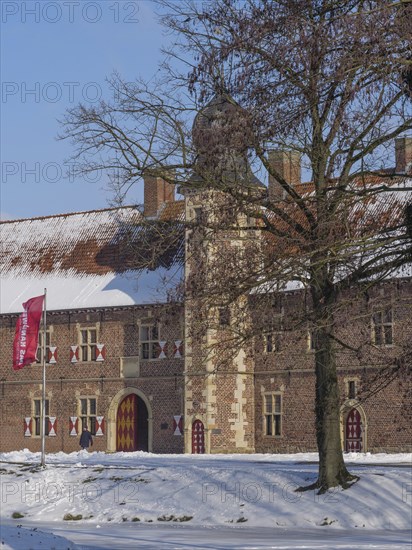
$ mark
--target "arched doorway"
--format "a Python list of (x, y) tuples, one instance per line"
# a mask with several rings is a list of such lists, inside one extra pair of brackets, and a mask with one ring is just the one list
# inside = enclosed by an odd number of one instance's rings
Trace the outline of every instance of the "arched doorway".
[(116, 422), (116, 451), (123, 451), (127, 452), (140, 451), (148, 451), (148, 413), (147, 408), (143, 400), (136, 393), (131, 393), (122, 399), (117, 409)]
[[(136, 414), (132, 415), (130, 413), (126, 414), (125, 425), (127, 417), (129, 418), (129, 428), (130, 426), (130, 421), (135, 420), (132, 424), (134, 427), (134, 432), (129, 433), (129, 437), (135, 443), (128, 448), (138, 447), (134, 450), (140, 449), (144, 450), (145, 445), (148, 451), (152, 453), (153, 447), (153, 417), (150, 399), (139, 389), (130, 386), (119, 391), (113, 398), (110, 404), (107, 415), (107, 450), (114, 453), (118, 448), (117, 444), (118, 440), (118, 419), (120, 408), (126, 397), (130, 396), (134, 396), (138, 399), (132, 398), (132, 403), (129, 402), (129, 409), (134, 400), (135, 407), (134, 408)], [(137, 434), (136, 439), (132, 437), (133, 433)], [(127, 402), (125, 402), (124, 409), (127, 409)]]
[(192, 425), (192, 454), (204, 454), (205, 452), (204, 426), (203, 422), (199, 420), (195, 420)]
[(148, 411), (145, 403), (137, 394), (131, 393), (123, 398), (119, 404), (117, 409), (116, 422), (116, 451), (130, 452), (139, 450), (148, 451)]
[(360, 412), (355, 408), (349, 410), (346, 418), (345, 427), (345, 452), (363, 452), (363, 442), (362, 438), (363, 434), (363, 428), (361, 416)]

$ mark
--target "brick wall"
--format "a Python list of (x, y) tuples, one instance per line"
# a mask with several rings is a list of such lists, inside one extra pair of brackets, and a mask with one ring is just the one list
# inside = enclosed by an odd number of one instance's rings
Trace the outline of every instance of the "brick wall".
[[(173, 416), (187, 413), (185, 451), (191, 452), (191, 423), (196, 417), (204, 421), (209, 452), (291, 452), (316, 450), (314, 411), (315, 380), (314, 371), (314, 353), (308, 349), (308, 328), (298, 320), (310, 304), (303, 292), (290, 292), (276, 298), (255, 298), (252, 304), (249, 342), (243, 353), (222, 364), (223, 350), (219, 357), (219, 369), (215, 369), (218, 360), (208, 358), (207, 331), (192, 332), (186, 340), (188, 356), (184, 359), (173, 358), (173, 342), (183, 339), (183, 308), (179, 306), (152, 306), (69, 312), (49, 312), (48, 317), (52, 345), (57, 345), (57, 364), (47, 366), (47, 397), (50, 401), (50, 416), (57, 416), (57, 437), (47, 437), (47, 452), (79, 450), (78, 437), (69, 436), (69, 416), (78, 416), (79, 397), (96, 397), (97, 413), (109, 421), (124, 395), (129, 391), (144, 396), (152, 414), (152, 451), (157, 452), (184, 452), (183, 436), (173, 436)], [(346, 415), (354, 407), (361, 412), (363, 428), (363, 451), (412, 451), (412, 419), (410, 373), (412, 282), (406, 279), (385, 283), (366, 293), (351, 292), (342, 297), (342, 306), (337, 314), (338, 338), (351, 346), (346, 348), (337, 343), (337, 359), (342, 411), (342, 436), (344, 440)], [(3, 315), (0, 319), (0, 377), (1, 451), (28, 448), (33, 451), (40, 451), (40, 437), (24, 437), (23, 420), (32, 415), (32, 400), (41, 398), (41, 365), (33, 365), (16, 372), (12, 370), (12, 346), (17, 315)], [(158, 321), (161, 327), (161, 339), (168, 342), (166, 359), (141, 360), (138, 376), (126, 379), (121, 376), (121, 357), (139, 357), (139, 323)], [(106, 346), (105, 362), (70, 363), (70, 346), (78, 343), (79, 328), (98, 327), (98, 341)], [(373, 311), (390, 304), (393, 312), (393, 344), (389, 346), (371, 345), (371, 316)], [(282, 429), (280, 436), (266, 436), (264, 430), (263, 395), (274, 392), (282, 395)], [(280, 312), (284, 316), (276, 351), (265, 352), (262, 332)], [(106, 426), (104, 436), (94, 438), (94, 450), (114, 450)], [(189, 307), (185, 320), (195, 327), (196, 310)], [(355, 397), (349, 395), (349, 381), (355, 382)]]
[[(336, 315), (337, 338), (348, 347), (336, 342), (336, 353), (342, 410), (342, 436), (343, 442), (347, 414), (354, 407), (361, 411), (363, 433), (363, 450), (375, 452), (412, 451), (412, 415), (410, 374), (412, 343), (412, 281), (399, 279), (384, 283), (365, 293), (354, 290), (341, 297), (341, 305)], [(308, 349), (308, 330), (300, 315), (306, 308), (310, 308), (310, 299), (302, 292), (289, 292), (282, 295), (281, 303), (262, 298), (256, 299), (254, 306), (256, 325), (264, 329), (265, 323), (269, 325), (270, 317), (283, 310), (284, 323), (278, 339), (279, 350), (266, 354), (262, 334), (255, 334), (254, 339), (256, 420), (255, 424), (256, 450), (260, 452), (288, 452), (316, 450), (314, 413), (315, 401), (314, 353)], [(282, 436), (265, 436), (263, 426), (263, 394), (269, 392), (279, 392), (282, 396)], [(393, 344), (378, 346), (372, 344), (372, 330), (371, 319), (373, 312), (390, 306), (393, 313)], [(355, 399), (350, 399), (348, 383), (352, 380), (356, 385)]]
[[(50, 416), (57, 416), (57, 437), (47, 437), (47, 452), (62, 451), (68, 452), (79, 449), (77, 437), (69, 436), (69, 416), (79, 416), (78, 401), (80, 397), (96, 397), (97, 415), (109, 420), (109, 410), (115, 396), (121, 392), (135, 389), (147, 399), (152, 411), (153, 452), (183, 452), (183, 437), (173, 435), (173, 416), (183, 414), (183, 359), (173, 358), (173, 341), (182, 338), (182, 307), (163, 306), (159, 307), (137, 307), (75, 312), (48, 312), (48, 327), (51, 331), (51, 345), (57, 346), (58, 359), (56, 364), (47, 365), (47, 378), (46, 391), (50, 404)], [(4, 315), (0, 319), (1, 347), (2, 351), (0, 363), (1, 424), (2, 428), (1, 451), (25, 448), (35, 451), (40, 450), (40, 437), (24, 437), (24, 418), (32, 416), (32, 399), (41, 398), (42, 367), (38, 363), (18, 371), (12, 371), (12, 346), (17, 316)], [(139, 322), (160, 321), (162, 339), (168, 342), (167, 358), (140, 362), (140, 372), (136, 378), (122, 378), (120, 369), (122, 357), (139, 356)], [(98, 342), (105, 345), (107, 358), (102, 362), (95, 361), (72, 363), (70, 359), (70, 347), (79, 343), (79, 329), (97, 327)], [(104, 435), (94, 437), (94, 450), (108, 450), (107, 428)]]

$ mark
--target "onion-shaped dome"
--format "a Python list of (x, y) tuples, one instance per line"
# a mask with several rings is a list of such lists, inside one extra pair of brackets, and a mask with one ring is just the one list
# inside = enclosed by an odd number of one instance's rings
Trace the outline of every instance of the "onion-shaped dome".
[(205, 180), (217, 187), (229, 185), (254, 186), (264, 186), (252, 173), (247, 156), (251, 140), (249, 117), (245, 111), (225, 94), (218, 94), (196, 115), (193, 125), (192, 132), (193, 144), (197, 154), (195, 166), (195, 180)]

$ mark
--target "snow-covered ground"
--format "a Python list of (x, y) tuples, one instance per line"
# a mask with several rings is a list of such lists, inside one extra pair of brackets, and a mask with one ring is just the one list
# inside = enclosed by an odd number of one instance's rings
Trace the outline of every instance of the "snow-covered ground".
[(384, 455), (349, 454), (345, 456), (351, 472), (360, 476), (360, 480), (348, 490), (334, 490), (318, 496), (315, 491), (296, 492), (296, 488), (314, 483), (317, 476), (317, 453), (282, 455), (158, 455), (140, 452), (111, 454), (79, 452), (48, 455), (46, 469), (39, 468), (39, 454), (23, 451), (0, 454), (1, 508), (2, 526), (1, 531), (2, 549), (140, 548), (409, 548), (412, 507), (411, 454)]

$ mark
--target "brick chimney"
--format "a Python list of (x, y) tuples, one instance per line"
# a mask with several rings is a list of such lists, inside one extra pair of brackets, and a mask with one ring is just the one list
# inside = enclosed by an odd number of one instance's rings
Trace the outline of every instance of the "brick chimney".
[(152, 217), (157, 215), (161, 207), (167, 202), (174, 202), (175, 198), (175, 185), (168, 182), (162, 178), (157, 176), (145, 175), (144, 178), (144, 215), (147, 217)]
[[(273, 150), (268, 153), (269, 163), (280, 176), (292, 185), (297, 185), (301, 183), (301, 154), (295, 151)], [(272, 200), (279, 200), (284, 198), (284, 191), (276, 179), (271, 175), (269, 175), (269, 198)]]
[(396, 165), (395, 169), (396, 173), (403, 173), (412, 174), (412, 137), (404, 137), (395, 139), (395, 153)]

